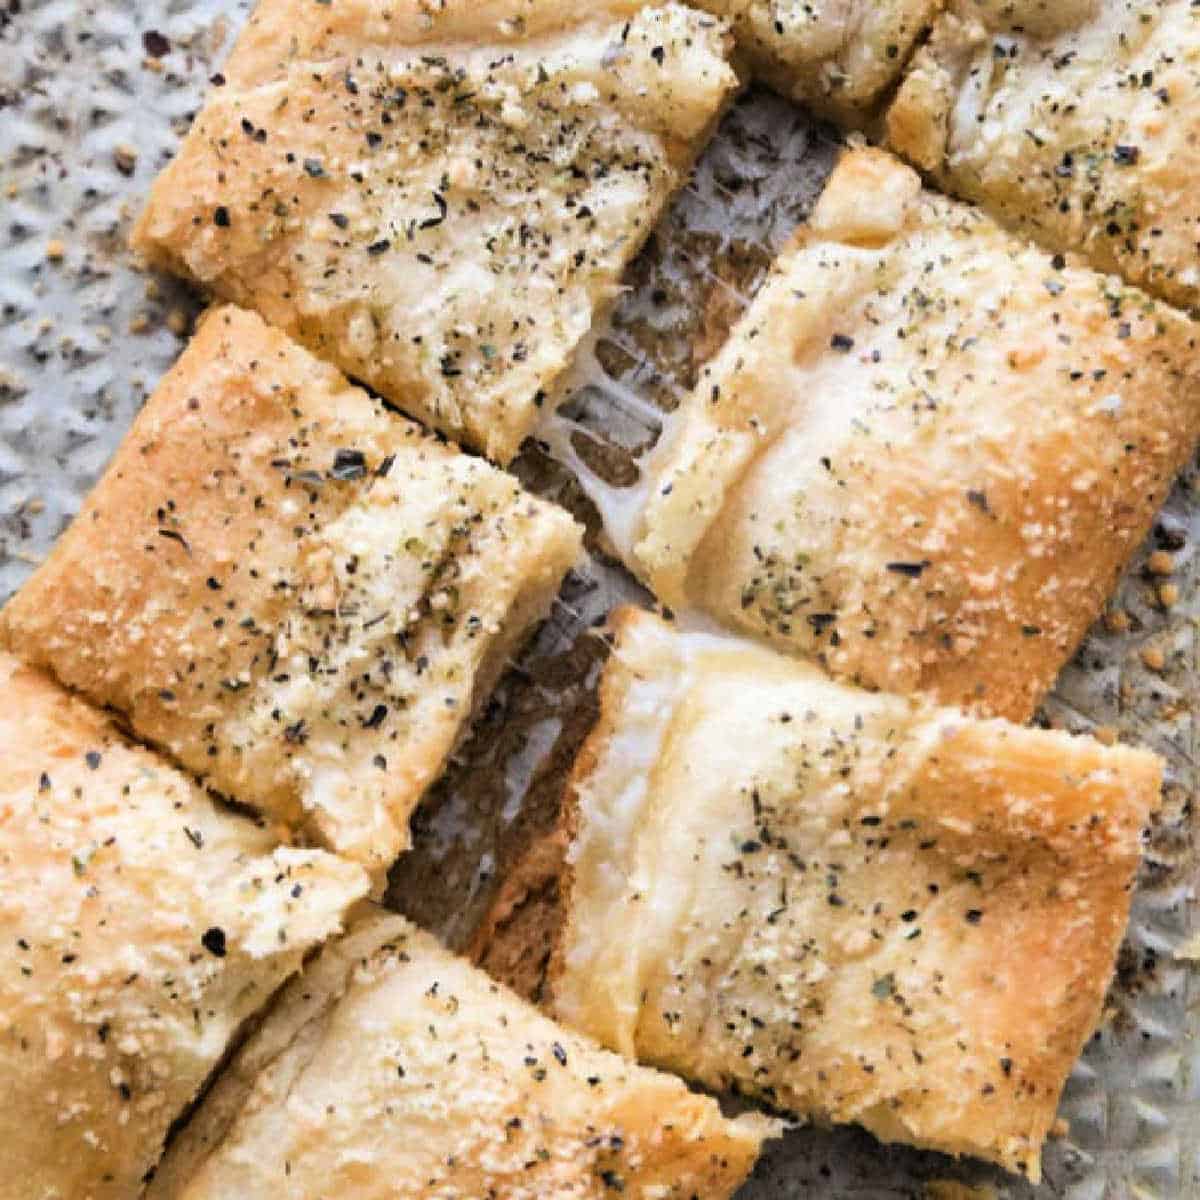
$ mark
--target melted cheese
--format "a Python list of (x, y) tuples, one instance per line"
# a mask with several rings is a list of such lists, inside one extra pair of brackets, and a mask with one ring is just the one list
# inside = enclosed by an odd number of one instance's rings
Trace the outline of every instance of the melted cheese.
[(833, 684), (816, 670), (736, 639), (674, 632), (657, 618), (627, 609), (604, 687), (602, 719), (577, 768), (567, 823), (575, 831), (564, 886), (565, 914), (551, 975), (554, 1012), (565, 1022), (622, 1051), (719, 1089), (733, 1088), (800, 1116), (862, 1124), (884, 1138), (990, 1159), (1037, 1179), (1040, 1151), (1067, 1075), (1097, 1021), (1125, 923), (1143, 826), (1157, 803), (1162, 764), (1148, 754), (969, 717), (919, 701), (873, 695)]
[(649, 467), (648, 500), (627, 552), (629, 565), (676, 611), (693, 604), (729, 626), (761, 636), (849, 681), (897, 693), (919, 692), (990, 715), (1027, 720), (1085, 633), (1200, 435), (1200, 369), (1193, 323), (1142, 293), (1046, 255), (1008, 236), (978, 211), (921, 190), (916, 174), (882, 152), (860, 149), (844, 156), (813, 215), (671, 424)]

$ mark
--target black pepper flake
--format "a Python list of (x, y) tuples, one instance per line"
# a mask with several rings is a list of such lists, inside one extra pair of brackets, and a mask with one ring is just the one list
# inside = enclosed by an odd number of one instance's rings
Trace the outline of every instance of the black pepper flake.
[(387, 239), (382, 239), (370, 244), (367, 248), (368, 254), (372, 256), (378, 256), (387, 252), (391, 247), (391, 242)]
[(1118, 144), (1114, 147), (1113, 160), (1119, 166), (1131, 166), (1136, 165), (1140, 158), (1140, 147), (1126, 144)]
[(389, 711), (387, 706), (379, 703), (375, 707), (370, 717), (363, 722), (363, 728), (367, 730), (377, 730), (382, 726), (387, 717)]
[(853, 349), (855, 344), (854, 339), (844, 334), (836, 333), (831, 337), (830, 344), (832, 349), (842, 352), (847, 353)]
[(201, 942), (205, 949), (216, 958), (221, 959), (227, 955), (227, 941), (225, 931), (219, 927), (211, 927), (201, 936)]
[(334, 463), (330, 473), (331, 478), (338, 481), (352, 481), (364, 478), (367, 473), (366, 459), (362, 452), (354, 449), (340, 449), (336, 452)]
[(315, 179), (324, 177), (326, 172), (321, 160), (313, 158), (305, 158), (303, 166), (305, 171), (308, 176)]
[(666, 56), (665, 49), (661, 44), (652, 48), (651, 53), (652, 59), (660, 66), (664, 65)]
[(890, 572), (914, 579), (919, 579), (932, 564), (929, 560), (923, 560), (919, 562), (889, 562), (886, 569)]
[(159, 59), (170, 53), (171, 45), (168, 39), (157, 30), (148, 30), (143, 33), (142, 41), (145, 52), (148, 57), (155, 59)]
[(983, 915), (983, 911), (976, 909), (971, 909), (966, 912), (965, 917), (968, 924), (977, 925), (982, 921)]
[(231, 218), (228, 208), (224, 206), (219, 206), (214, 210), (213, 221), (216, 226), (222, 228), (229, 228), (231, 224)]
[(39, 792), (44, 793), (50, 791), (52, 786), (50, 778), (47, 773), (43, 772), (40, 776), (39, 781)]
[(98, 770), (101, 765), (102, 757), (98, 751), (90, 751), (85, 754), (85, 761), (88, 767), (93, 771)]
[(552, 1046), (552, 1051), (555, 1058), (559, 1065), (565, 1067), (568, 1060), (566, 1051), (560, 1043), (554, 1042)]
[(439, 215), (434, 218), (430, 218), (423, 220), (420, 224), (419, 229), (425, 230), (440, 226), (446, 219), (448, 212), (448, 204), (444, 197), (438, 192), (432, 193), (434, 201), (439, 211)]
[(158, 529), (158, 535), (165, 539), (177, 542), (190, 555), (191, 552), (189, 544), (184, 536), (176, 531), (168, 529)]
[(346, 229), (349, 225), (349, 218), (345, 214), (338, 212), (330, 212), (329, 217), (330, 221), (339, 229)]

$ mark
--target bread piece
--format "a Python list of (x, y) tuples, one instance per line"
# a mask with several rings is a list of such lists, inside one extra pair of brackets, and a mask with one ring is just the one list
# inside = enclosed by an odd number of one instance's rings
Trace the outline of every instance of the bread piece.
[(624, 266), (635, 256), (737, 84), (725, 57), (726, 31), (719, 21), (681, 5), (612, 0), (575, 6), (551, 0), (336, 0), (261, 0), (227, 67), (225, 85), (214, 91), (177, 156), (158, 181), (134, 235), (135, 246), (157, 264), (186, 274), (225, 298), (252, 308), (413, 416), (504, 463), (514, 456), (595, 318), (616, 296)]
[(698, 6), (731, 21), (740, 49), (758, 74), (786, 96), (806, 104), (827, 116), (861, 125), (899, 78), (918, 37), (926, 30), (946, 0), (885, 0), (875, 3), (822, 0), (697, 0)]
[(567, 822), (573, 832), (549, 987), (555, 1016), (612, 1048), (719, 1089), (734, 1088), (801, 1117), (862, 1124), (885, 1140), (980, 1156), (1037, 1179), (1040, 1151), (1068, 1073), (1097, 1022), (1127, 918), (1142, 829), (1158, 802), (1161, 764), (1154, 755), (1069, 736), (973, 719), (923, 701), (873, 695), (832, 683), (816, 669), (738, 640), (680, 633), (648, 614), (627, 610), (617, 618), (618, 642), (603, 685), (601, 721), (576, 767)]
[(277, 1009), (243, 1051), (174, 1144), (148, 1200), (325, 1200), (329, 1197), (530, 1200), (607, 1198), (616, 1193), (649, 1198), (729, 1197), (746, 1176), (772, 1123), (752, 1117), (725, 1121), (713, 1100), (690, 1093), (678, 1080), (625, 1062), (551, 1022), (464, 961), (454, 958), (400, 917), (372, 918), (325, 952), (311, 970), (286, 991)]
[(362, 869), (318, 851), (277, 849), (271, 836), (246, 819), (221, 813), (196, 785), (152, 753), (128, 744), (109, 721), (8, 655), (0, 654), (0, 1020), (0, 1200), (60, 1197), (94, 1200), (132, 1200), (159, 1157), (168, 1128), (192, 1101), (240, 1028), (299, 966), (305, 952), (338, 930), (344, 910), (368, 890)]
[(144, 409), (108, 472), (44, 566), (0, 614), (0, 631), (14, 651), (127, 718), (134, 729), (223, 792), (381, 871), (408, 845), (408, 820), (511, 652), (548, 607), (580, 547), (581, 531), (564, 512), (525, 493), (515, 479), (453, 449), (392, 414), (252, 314), (228, 307), (208, 315), (190, 348)]
[(840, 162), (817, 208), (677, 417), (649, 468), (648, 500), (626, 556), (661, 598), (676, 609), (694, 604), (723, 622), (819, 662), (838, 677), (896, 693), (927, 692), (939, 701), (1021, 721), (1028, 718), (1080, 641), (1191, 453), (1200, 430), (1200, 359), (1193, 322), (1116, 281), (1052, 259), (1005, 234), (980, 212), (922, 190), (915, 174), (882, 151), (856, 150)]
[(1159, 0), (1143, 5), (1111, 0), (953, 0), (918, 57), (887, 117), (890, 144), (951, 190), (980, 202), (998, 219), (1056, 251), (1079, 251), (1098, 269), (1117, 272), (1147, 291), (1190, 309), (1200, 305), (1200, 143), (1193, 133), (1200, 116), (1200, 21), (1190, 0)]

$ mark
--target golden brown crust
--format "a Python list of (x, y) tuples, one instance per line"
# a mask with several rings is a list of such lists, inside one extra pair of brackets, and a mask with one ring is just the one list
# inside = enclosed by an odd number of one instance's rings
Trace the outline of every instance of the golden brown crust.
[(189, 275), (224, 298), (251, 308), (412, 415), (504, 463), (513, 457), (595, 317), (617, 295), (618, 283), (738, 82), (724, 58), (725, 30), (715, 19), (677, 4), (611, 3), (568, 10), (544, 2), (396, 4), (364, 0), (325, 6), (264, 0), (235, 51), (225, 86), (215, 90), (173, 163), (158, 180), (133, 238), (137, 248), (158, 264)]
[[(293, 0), (259, 0), (222, 73), (233, 86), (250, 87), (284, 76), (292, 63), (321, 63), (355, 57), (364, 45), (420, 48), (456, 46), (478, 47), (485, 38), (494, 39), (498, 46), (520, 46), (524, 41), (549, 37), (581, 24), (581, 16), (557, 0), (441, 0), (434, 6), (423, 0), (339, 0), (334, 4), (297, 7)], [(629, 20), (646, 6), (646, 0), (592, 0), (586, 16), (600, 25)]]
[(682, 411), (653, 463), (647, 506), (629, 560), (665, 602), (678, 610), (690, 604), (859, 684), (894, 692), (919, 692), (990, 715), (1026, 720), (1086, 632), (1200, 435), (1200, 364), (1193, 322), (1141, 293), (1020, 244), (974, 210), (921, 190), (915, 174), (883, 152), (859, 149), (844, 156), (814, 214)]
[(885, 1139), (989, 1158), (1034, 1177), (1064, 1081), (1097, 1021), (1127, 918), (1142, 829), (1158, 802), (1162, 764), (1151, 754), (965, 716), (916, 701), (852, 691), (799, 664), (747, 643), (674, 631), (648, 614), (625, 615), (607, 680), (604, 715), (572, 786), (577, 834), (568, 857), (573, 877), (550, 983), (556, 1015), (606, 1044), (719, 1089), (732, 1087), (802, 1116), (862, 1124)]
[(873, 3), (845, 3), (840, 0), (798, 4), (769, 0), (698, 0), (699, 6), (732, 22), (740, 50), (749, 60), (757, 74), (783, 94), (843, 122), (861, 126), (900, 77), (917, 40), (925, 32), (946, 0), (879, 0)]
[(247, 820), (220, 812), (195, 784), (148, 751), (130, 746), (106, 719), (62, 691), (48, 679), (0, 653), (0, 948), (0, 1196), (7, 1200), (54, 1196), (125, 1200), (140, 1193), (141, 1179), (158, 1160), (168, 1128), (195, 1096), (244, 1022), (262, 1007), (313, 946), (338, 930), (344, 911), (368, 889), (363, 871), (320, 852), (277, 849), (271, 836)]
[(382, 407), (251, 314), (228, 308), (209, 314), (188, 351), (150, 400), (106, 475), (44, 566), (0, 614), (0, 631), (13, 650), (99, 702), (125, 713), (134, 729), (229, 795), (382, 870), (408, 845), (408, 817), (470, 720), (473, 705), (533, 621), (543, 616), (580, 547), (580, 531), (566, 514), (526, 494), (515, 480), (436, 441)]
[(1200, 28), (1189, 0), (1164, 0), (1136, 5), (1110, 0), (1015, 0), (954, 0), (915, 61), (887, 117), (889, 143), (946, 187), (983, 204), (996, 218), (1054, 250), (1081, 252), (1097, 269), (1120, 272), (1127, 280), (1178, 305), (1194, 309), (1200, 302), (1196, 228), (1200, 217), (1200, 150), (1193, 132), (1200, 112)]
[(149, 1200), (254, 1200), (286, 1194), (295, 1200), (321, 1200), (344, 1192), (362, 1200), (503, 1197), (509, 1200), (601, 1200), (617, 1191), (660, 1198), (729, 1197), (747, 1174), (771, 1125), (753, 1118), (726, 1122), (712, 1100), (691, 1094), (678, 1080), (629, 1064), (560, 1028), (400, 918), (378, 916), (328, 948), (305, 978), (296, 982), (173, 1147)]

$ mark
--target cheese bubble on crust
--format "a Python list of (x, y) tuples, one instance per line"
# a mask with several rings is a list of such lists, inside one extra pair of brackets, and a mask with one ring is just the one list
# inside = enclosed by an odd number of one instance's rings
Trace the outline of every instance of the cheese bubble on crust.
[(887, 116), (889, 143), (943, 186), (980, 203), (1005, 224), (1058, 252), (1077, 251), (1099, 270), (1117, 272), (1136, 285), (1187, 309), (1200, 307), (1200, 255), (1196, 252), (1200, 219), (1200, 147), (1193, 133), (1200, 115), (1200, 29), (1195, 5), (1186, 0), (1133, 4), (1117, 0), (953, 0), (914, 62)]
[(407, 845), (409, 815), (470, 723), (471, 715), (531, 626), (544, 616), (581, 547), (581, 531), (566, 513), (527, 494), (514, 478), (431, 437), (393, 414), (251, 313), (227, 307), (210, 313), (183, 358), (150, 399), (109, 469), (46, 563), (0, 613), (0, 632), (13, 651), (128, 719), (133, 729), (221, 792), (382, 872)]
[(175, 1141), (147, 1200), (323, 1200), (343, 1193), (367, 1200), (446, 1200), (501, 1196), (509, 1200), (604, 1200), (618, 1193), (654, 1200), (731, 1197), (777, 1124), (754, 1117), (725, 1120), (713, 1099), (693, 1094), (677, 1079), (627, 1062), (557, 1025), (398, 917), (370, 918), (325, 951), (304, 977), (296, 981)]
[(644, 510), (622, 550), (631, 567), (677, 612), (691, 606), (866, 687), (922, 694), (986, 714), (1026, 720), (1078, 646), (1200, 435), (1200, 361), (1195, 324), (1142, 292), (1020, 242), (975, 209), (923, 190), (914, 172), (881, 151), (862, 149), (844, 155), (816, 209), (674, 419), (649, 466)]
[(344, 912), (368, 890), (364, 870), (320, 851), (283, 848), (252, 821), (220, 811), (194, 782), (151, 752), (131, 746), (108, 720), (9, 655), (0, 654), (0, 1017), (0, 1196), (7, 1200), (54, 1196), (122, 1200), (141, 1194), (142, 1180), (158, 1161), (169, 1128), (198, 1094), (244, 1023), (260, 1011), (313, 947), (339, 931)]
[(596, 318), (617, 297), (623, 268), (635, 256), (738, 84), (725, 58), (727, 31), (719, 20), (678, 3), (652, 4), (620, 0), (566, 6), (555, 0), (457, 0), (433, 5), (410, 0), (341, 0), (331, 5), (262, 0), (178, 155), (157, 181), (133, 239), (152, 262), (187, 275), (225, 299), (250, 307), (411, 415), (502, 463), (514, 457)]
[(1035, 1179), (1063, 1085), (1098, 1018), (1126, 923), (1143, 828), (1158, 803), (1162, 763), (1152, 754), (966, 716), (921, 700), (876, 695), (837, 685), (815, 668), (725, 635), (681, 634), (651, 615), (628, 609), (617, 619), (617, 646), (602, 687), (601, 720), (578, 763), (564, 821), (571, 834), (549, 987), (555, 1016), (615, 1049), (720, 1090), (731, 1088), (803, 1118), (861, 1124), (884, 1139), (989, 1159)]

